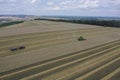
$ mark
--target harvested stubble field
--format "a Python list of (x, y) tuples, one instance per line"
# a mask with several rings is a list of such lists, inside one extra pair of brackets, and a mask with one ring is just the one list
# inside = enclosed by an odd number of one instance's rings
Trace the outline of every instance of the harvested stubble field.
[[(118, 28), (103, 27), (97, 26), (78, 24), (60, 22), (42, 21), (27, 21), (29, 22), (24, 22), (24, 23), (6, 27), (0, 29), (0, 79), (3, 80), (120, 80), (120, 29)], [(9, 50), (14, 47), (18, 47), (19, 46), (25, 46), (26, 48), (22, 50), (12, 51)], [(87, 40), (83, 41), (79, 41), (77, 39), (81, 36), (82, 36)]]

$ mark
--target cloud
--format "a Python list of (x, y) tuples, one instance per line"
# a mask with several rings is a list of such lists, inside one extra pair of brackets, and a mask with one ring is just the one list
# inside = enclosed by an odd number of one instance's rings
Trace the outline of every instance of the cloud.
[(58, 6), (54, 6), (50, 7), (47, 7), (46, 10), (58, 10), (62, 9)]
[[(48, 6), (47, 7), (52, 10), (68, 10), (75, 9), (84, 8), (82, 9), (91, 8), (96, 8), (100, 6), (99, 4), (99, 0), (68, 0), (70, 1), (66, 0), (58, 2), (55, 2), (55, 0), (51, 2), (48, 2), (47, 4)], [(53, 7), (54, 8), (49, 8), (49, 7)]]
[(54, 2), (48, 2), (47, 5), (49, 6), (54, 5)]
[(82, 8), (96, 8), (100, 6), (99, 4), (99, 0), (87, 0), (82, 4)]
[(31, 0), (31, 3), (34, 3), (38, 0)]
[[(66, 5), (71, 3), (71, 1), (63, 1), (59, 4), (64, 5)], [(74, 2), (73, 0), (72, 2)]]
[(102, 12), (104, 12), (104, 14), (120, 14), (120, 0), (0, 0), (0, 13), (20, 13), (27, 14), (25, 13), (31, 14), (29, 13), (40, 14), (44, 14), (44, 13), (49, 15), (49, 11), (50, 12), (54, 14), (59, 14), (57, 13), (64, 14), (78, 14), (76, 13), (80, 14), (89, 13), (93, 11), (95, 13), (93, 14), (98, 14)]

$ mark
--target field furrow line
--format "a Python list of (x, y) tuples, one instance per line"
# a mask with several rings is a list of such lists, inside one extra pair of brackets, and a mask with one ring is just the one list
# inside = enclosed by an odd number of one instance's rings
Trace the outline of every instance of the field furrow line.
[[(111, 62), (108, 63), (95, 69), (96, 70), (93, 70), (90, 72), (84, 75), (77, 79), (75, 80), (96, 80), (94, 79), (102, 80), (100, 79), (105, 80), (109, 80), (107, 79), (102, 79), (102, 77), (108, 77), (106, 76), (110, 74), (108, 73), (111, 73), (116, 70), (116, 69), (120, 67), (120, 57), (116, 59), (111, 61)], [(119, 52), (118, 51), (118, 53), (119, 53)]]
[[(104, 55), (100, 57), (99, 57), (96, 59), (94, 59), (94, 62), (89, 62), (92, 60), (85, 62), (89, 64), (85, 65), (82, 64), (80, 67), (74, 69), (75, 71), (72, 70), (71, 73), (69, 73), (66, 75), (62, 77), (58, 76), (60, 77), (55, 79), (58, 80), (74, 80), (79, 77), (82, 76), (83, 76), (88, 73), (99, 67), (104, 65), (108, 63), (109, 62), (110, 62), (119, 57), (120, 59), (120, 53), (114, 54), (113, 56), (113, 53), (109, 52), (111, 53), (106, 54), (106, 56)], [(52, 80), (54, 78), (52, 77), (50, 80)], [(49, 79), (44, 78), (46, 79), (44, 80), (49, 80)], [(83, 79), (78, 79), (81, 80), (85, 80)], [(29, 78), (28, 80), (30, 80)], [(97, 80), (99, 80), (98, 78)], [(118, 50), (117, 51), (118, 53)], [(81, 67), (82, 66), (84, 67)]]
[[(79, 61), (83, 61), (88, 60), (96, 56), (104, 55), (102, 54), (111, 50), (112, 48), (112, 51), (115, 47), (116, 49), (116, 46), (120, 44), (119, 40), (117, 41), (103, 45), (97, 47), (89, 50), (88, 48), (88, 51), (78, 52), (74, 54), (68, 55), (62, 58), (56, 58), (56, 60), (48, 61), (50, 62), (45, 63), (35, 66), (31, 67), (18, 71), (12, 72), (8, 74), (6, 74), (0, 77), (6, 80), (12, 79), (12, 78), (14, 79), (23, 77), (35, 74), (41, 72), (43, 72), (52, 68), (60, 66), (58, 67), (62, 67), (59, 65), (67, 65), (65, 64), (69, 65)], [(101, 50), (103, 51), (101, 54)]]
[[(116, 76), (118, 75), (118, 76), (120, 76), (120, 65), (119, 68), (116, 69), (117, 69), (110, 73), (107, 76), (104, 77), (101, 80), (117, 80), (120, 79), (120, 77), (119, 78), (117, 77)], [(119, 65), (120, 63), (116, 65)], [(113, 78), (116, 78), (116, 79), (113, 79)], [(118, 79), (117, 79), (118, 78)]]
[[(51, 44), (53, 43), (54, 44), (53, 42), (55, 41), (56, 42), (57, 41), (62, 41), (60, 40), (64, 41), (63, 40), (68, 40), (69, 43), (69, 40), (73, 38), (77, 38), (77, 36), (79, 37), (79, 35), (78, 35), (74, 36), (68, 36), (70, 37), (66, 36), (68, 37), (64, 36), (60, 37), (61, 38), (56, 38), (56, 37), (53, 39), (44, 40), (43, 42), (43, 40), (41, 41), (42, 40), (27, 42), (29, 41), (23, 42), (25, 41), (21, 42), (17, 41), (17, 45), (16, 43), (12, 43), (14, 44), (8, 43), (12, 46), (7, 45), (9, 44), (6, 45), (4, 48), (4, 46), (0, 47), (0, 53), (3, 58), (4, 54), (5, 54), (6, 57), (6, 54), (10, 54), (10, 53), (9, 49), (12, 48), (10, 47), (13, 46), (22, 45), (29, 46), (26, 48), (31, 48), (29, 50), (32, 48), (36, 49), (34, 48), (38, 49), (35, 47), (38, 47), (47, 43)], [(92, 36), (98, 34), (96, 33), (94, 34), (88, 34), (85, 36)], [(16, 41), (15, 40), (15, 42), (16, 42)], [(65, 41), (65, 42), (66, 42), (67, 41)], [(50, 42), (51, 43), (49, 43), (49, 42)], [(58, 42), (58, 43), (59, 43), (60, 42)], [(39, 44), (39, 45), (38, 46), (38, 44)]]
[[(81, 63), (85, 63), (84, 62), (96, 57), (98, 57), (102, 54), (104, 54), (110, 51), (116, 49), (114, 48), (118, 48), (116, 47), (109, 49), (102, 52), (100, 52), (96, 54), (90, 55), (86, 57), (81, 58), (68, 63), (55, 67), (52, 68), (48, 70), (44, 71), (40, 73), (38, 73), (34, 75), (29, 76), (25, 78), (23, 78), (23, 80), (26, 79), (24, 80), (29, 79), (36, 79), (40, 78), (40, 79), (44, 77), (46, 77), (53, 74), (54, 77), (54, 74), (58, 73), (62, 70), (63, 72), (63, 70), (73, 66), (75, 66)], [(55, 74), (55, 76), (56, 76), (56, 75)], [(67, 80), (67, 79), (66, 78), (66, 80)]]
[[(75, 29), (75, 30), (65, 30), (65, 31), (52, 31), (52, 32), (31, 33), (31, 34), (15, 35), (15, 36), (9, 36), (9, 37), (0, 37), (0, 44), (2, 42), (3, 43), (5, 41), (19, 40), (19, 39), (29, 39), (29, 38), (36, 38), (36, 37), (45, 37), (45, 36), (51, 36), (54, 35), (55, 36), (55, 35), (61, 35), (62, 34), (63, 35), (63, 34), (70, 34), (70, 33), (74, 33), (75, 32), (76, 33), (76, 32), (82, 32), (82, 31), (85, 31), (85, 33), (89, 31), (91, 32), (91, 30), (88, 29), (88, 30), (87, 29), (84, 29), (82, 30), (82, 29), (77, 30)], [(102, 28), (100, 29), (100, 28), (98, 28), (97, 29), (96, 28), (95, 29), (93, 28), (92, 30), (94, 31), (95, 30), (96, 31), (108, 30), (108, 29), (104, 29)], [(7, 39), (6, 39), (7, 38)], [(6, 39), (6, 40), (5, 40)]]
[(118, 73), (117, 73), (109, 79), (107, 80), (120, 80), (120, 69)]

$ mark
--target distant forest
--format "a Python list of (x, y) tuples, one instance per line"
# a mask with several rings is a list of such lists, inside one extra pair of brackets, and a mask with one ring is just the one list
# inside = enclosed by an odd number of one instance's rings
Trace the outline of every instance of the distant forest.
[(10, 22), (2, 23), (1, 22), (0, 27), (3, 27), (16, 24), (23, 23), (25, 21), (12, 21)]
[(77, 20), (73, 19), (73, 20), (59, 19), (52, 19), (38, 18), (34, 19), (37, 20), (45, 20), (50, 21), (63, 22), (69, 22), (73, 23), (84, 24), (97, 25), (107, 27), (115, 27), (120, 28), (120, 20), (96, 20), (98, 19), (94, 20)]

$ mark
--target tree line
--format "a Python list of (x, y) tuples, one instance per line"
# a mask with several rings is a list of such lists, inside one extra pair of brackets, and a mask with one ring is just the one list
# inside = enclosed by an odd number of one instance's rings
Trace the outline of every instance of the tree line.
[(0, 27), (3, 27), (16, 24), (23, 23), (25, 21), (10, 21), (12, 22), (8, 22), (2, 23), (1, 22)]
[(59, 19), (50, 19), (38, 18), (34, 19), (37, 20), (45, 20), (50, 21), (63, 22), (69, 22), (73, 23), (84, 24), (97, 25), (107, 27), (115, 27), (120, 28), (120, 20), (96, 20), (98, 19), (94, 20), (77, 20), (73, 19), (73, 20)]

